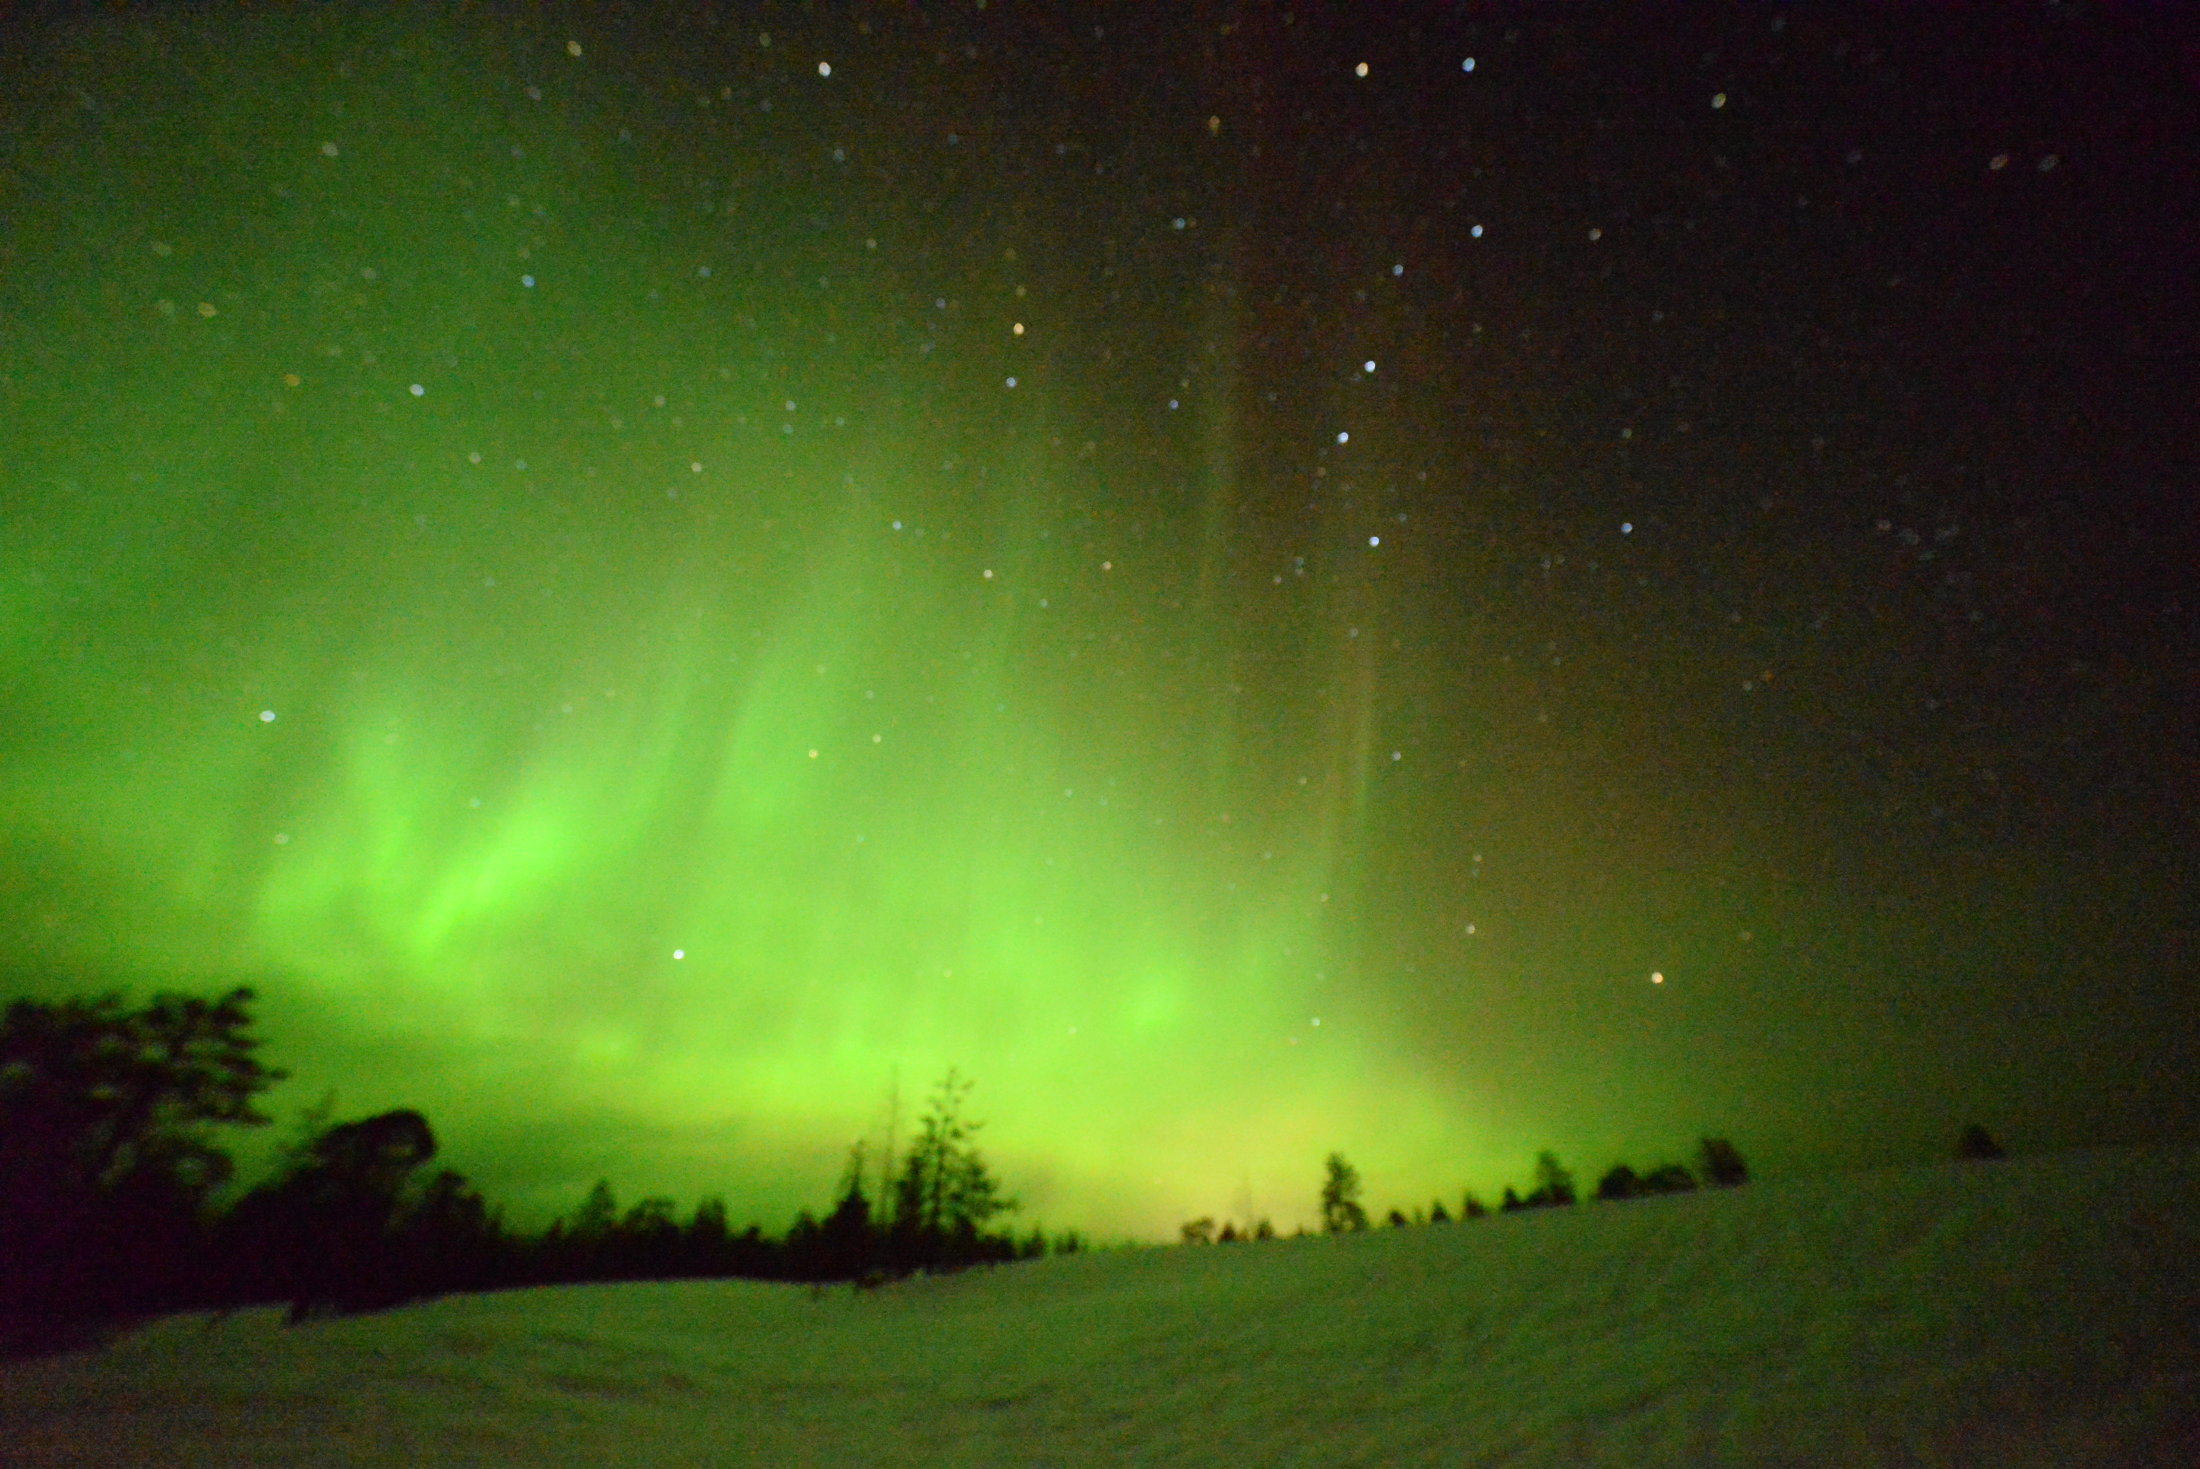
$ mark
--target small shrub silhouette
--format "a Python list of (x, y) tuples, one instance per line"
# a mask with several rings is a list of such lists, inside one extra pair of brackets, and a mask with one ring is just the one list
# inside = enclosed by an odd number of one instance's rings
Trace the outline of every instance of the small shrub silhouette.
[(1958, 1161), (1991, 1161), (2006, 1157), (2005, 1151), (1983, 1126), (1974, 1122), (1964, 1128), (1956, 1144), (1954, 1155)]
[(1747, 1183), (1749, 1175), (1747, 1167), (1739, 1151), (1726, 1138), (1706, 1138), (1699, 1141), (1699, 1169), (1705, 1182), (1714, 1187), (1732, 1187)]

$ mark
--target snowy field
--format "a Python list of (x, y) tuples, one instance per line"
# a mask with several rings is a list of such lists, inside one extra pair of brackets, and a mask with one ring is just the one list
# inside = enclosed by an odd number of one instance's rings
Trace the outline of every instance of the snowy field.
[(725, 1281), (549, 1288), (429, 1303), (387, 1314), (284, 1329), (274, 1310), (168, 1319), (97, 1353), (0, 1366), (0, 1463), (14, 1465), (1507, 1465), (2200, 1465), (2200, 1153), (2115, 1151), (1905, 1170), (1547, 1211), (1339, 1239), (1097, 1252), (859, 1292)]

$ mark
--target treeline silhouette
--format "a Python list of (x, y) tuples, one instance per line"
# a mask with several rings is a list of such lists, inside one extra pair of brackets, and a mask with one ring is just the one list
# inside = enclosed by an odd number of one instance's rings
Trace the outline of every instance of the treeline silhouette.
[(974, 1142), (981, 1125), (966, 1114), (969, 1083), (949, 1071), (898, 1159), (892, 1135), (875, 1171), (857, 1143), (830, 1208), (821, 1219), (804, 1209), (781, 1237), (731, 1226), (723, 1199), (706, 1197), (683, 1220), (671, 1199), (650, 1196), (621, 1210), (607, 1181), (599, 1182), (574, 1213), (533, 1234), (513, 1228), (460, 1172), (431, 1166), (438, 1148), (429, 1120), (411, 1108), (331, 1123), (331, 1102), (310, 1114), (269, 1178), (220, 1205), (235, 1166), (214, 1140), (217, 1127), (265, 1125), (253, 1099), (287, 1075), (260, 1062), (250, 1028), (253, 991), (241, 987), (214, 1001), (166, 994), (133, 1011), (117, 996), (10, 1004), (0, 1024), (0, 1353), (15, 1355), (87, 1344), (128, 1321), (177, 1310), (285, 1303), (292, 1323), (323, 1314), (369, 1311), (435, 1295), (549, 1283), (710, 1276), (864, 1283), (1083, 1248), (1077, 1233), (1015, 1235), (996, 1224), (1014, 1209)]
[[(1324, 1230), (1336, 1234), (1369, 1228), (1368, 1216), (1359, 1201), (1361, 1182), (1357, 1171), (1339, 1154), (1330, 1154), (1320, 1198)], [(1578, 1195), (1574, 1177), (1550, 1150), (1537, 1155), (1534, 1188), (1523, 1197), (1513, 1185), (1505, 1186), (1496, 1212), (1506, 1213), (1576, 1204)], [(1667, 1163), (1639, 1176), (1631, 1166), (1621, 1162), (1604, 1176), (1594, 1196), (1602, 1200), (1624, 1199), (1648, 1194), (1687, 1191), (1698, 1187), (1698, 1176), (1679, 1163)], [(1734, 1187), (1748, 1180), (1747, 1168), (1737, 1149), (1724, 1138), (1702, 1138), (1699, 1147), (1699, 1173), (1711, 1186)], [(1387, 1221), (1392, 1227), (1451, 1222), (1454, 1217), (1439, 1198), (1424, 1213), (1416, 1208), (1411, 1215), (1396, 1207), (1388, 1211)], [(1477, 1220), (1492, 1212), (1471, 1189), (1463, 1194), (1457, 1218)]]
[[(607, 1180), (598, 1183), (573, 1213), (532, 1234), (512, 1227), (462, 1173), (432, 1165), (438, 1146), (428, 1118), (409, 1108), (333, 1123), (333, 1101), (309, 1113), (269, 1177), (229, 1199), (235, 1165), (216, 1143), (219, 1127), (266, 1125), (253, 1100), (287, 1075), (259, 1061), (249, 1013), (254, 992), (240, 987), (213, 1001), (164, 993), (136, 1011), (116, 997), (12, 1002), (0, 1020), (0, 1355), (87, 1345), (128, 1321), (178, 1310), (284, 1303), (293, 1324), (323, 1314), (368, 1311), (441, 1294), (553, 1283), (722, 1276), (877, 1285), (895, 1277), (1084, 1249), (1079, 1234), (1012, 1233), (998, 1222), (1015, 1211), (974, 1142), (982, 1125), (966, 1114), (970, 1083), (949, 1071), (899, 1157), (893, 1127), (875, 1169), (858, 1142), (823, 1218), (805, 1210), (776, 1238), (752, 1223), (736, 1233), (722, 1198), (704, 1197), (684, 1219), (670, 1198), (645, 1197), (622, 1210)], [(1695, 1170), (1670, 1162), (1640, 1174), (1620, 1163), (1601, 1178), (1594, 1197), (1608, 1201), (1747, 1182), (1748, 1166), (1726, 1139), (1702, 1139)], [(1328, 1156), (1319, 1201), (1323, 1230), (1340, 1234), (1369, 1228), (1359, 1172), (1338, 1153)], [(1498, 1212), (1574, 1205), (1575, 1180), (1551, 1152), (1540, 1153), (1530, 1193), (1506, 1186)], [(1274, 1239), (1269, 1220), (1221, 1224), (1204, 1217), (1182, 1226), (1185, 1243)], [(2004, 1156), (1981, 1125), (1962, 1132), (1954, 1156), (1978, 1162)], [(1425, 1212), (1388, 1211), (1391, 1226), (1452, 1221), (1440, 1199)], [(1457, 1216), (1471, 1221), (1492, 1212), (1468, 1191)]]
[[(1622, 1161), (1602, 1176), (1593, 1197), (1602, 1202), (1692, 1191), (1700, 1187), (1729, 1188), (1745, 1184), (1751, 1175), (1741, 1153), (1727, 1138), (1706, 1137), (1699, 1140), (1696, 1170), (1670, 1161), (1641, 1174)], [(1362, 1179), (1340, 1152), (1328, 1155), (1319, 1196), (1319, 1213), (1324, 1233), (1339, 1234), (1368, 1230), (1371, 1219), (1361, 1201)], [(1496, 1209), (1501, 1213), (1575, 1205), (1578, 1197), (1574, 1177), (1549, 1150), (1537, 1155), (1534, 1187), (1525, 1197), (1508, 1184)], [(1179, 1232), (1184, 1245), (1276, 1239), (1272, 1224), (1264, 1218), (1242, 1228), (1228, 1221), (1219, 1227), (1210, 1215), (1186, 1222)], [(1952, 1154), (1956, 1160), (1970, 1162), (1999, 1160), (2006, 1154), (1983, 1126), (1972, 1122), (1961, 1131)], [(1439, 1198), (1425, 1211), (1390, 1208), (1386, 1222), (1393, 1227), (1451, 1223), (1455, 1217)], [(1477, 1221), (1492, 1212), (1471, 1189), (1464, 1193), (1457, 1218)]]

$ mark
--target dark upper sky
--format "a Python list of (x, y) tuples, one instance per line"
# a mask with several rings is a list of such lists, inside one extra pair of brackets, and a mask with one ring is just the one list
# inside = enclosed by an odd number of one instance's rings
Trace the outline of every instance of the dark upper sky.
[(592, 1180), (778, 1214), (824, 1194), (841, 1150), (951, 1063), (974, 1075), (1000, 1171), (1051, 1222), (1154, 1231), (1189, 1213), (1308, 1213), (1321, 1153), (1347, 1150), (1382, 1206), (1518, 1179), (1542, 1146), (1593, 1172), (1723, 1132), (1775, 1172), (1922, 1155), (1976, 1117), (2021, 1148), (2195, 1137), (2195, 353), (2200, 57), (2156, 10), (2131, 6), (1045, 6), (986, 5), (53, 12), (8, 21), (0, 99), (0, 916), (15, 993), (255, 982), (288, 1107), (423, 1105), (454, 1163), (526, 1209), (565, 1204)]

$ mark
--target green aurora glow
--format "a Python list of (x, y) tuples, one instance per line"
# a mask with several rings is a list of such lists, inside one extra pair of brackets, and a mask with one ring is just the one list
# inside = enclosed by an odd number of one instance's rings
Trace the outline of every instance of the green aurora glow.
[[(771, 1226), (825, 1194), (843, 1149), (952, 1064), (976, 1077), (988, 1151), (1030, 1220), (1150, 1233), (1197, 1213), (1306, 1218), (1325, 1151), (1348, 1150), (1383, 1207), (1519, 1179), (1540, 1146), (1585, 1169), (1682, 1154), (1700, 1131), (1731, 1132), (1754, 1157), (1829, 1156), (1898, 1115), (1935, 1139), (1957, 1111), (2001, 1122), (2026, 1085), (1997, 1058), (2083, 1003), (1907, 1005), (1915, 965), (1958, 910), (1995, 915), (1935, 959), (1954, 976), (2067, 961), (2050, 851), (1983, 838), (1890, 880), (1833, 727), (1894, 728), (1881, 685), (1910, 649), (1861, 599), (1924, 607), (1927, 581), (1889, 588), (1865, 536), (1727, 556), (1724, 601), (1693, 579), (1716, 534), (1536, 439), (1564, 392), (1474, 348), (1467, 318), (1532, 322), (1542, 264), (1458, 307), (1462, 257), (1403, 226), (1379, 178), (1337, 184), (1371, 225), (1316, 267), (1271, 238), (1294, 204), (1246, 153), (1230, 66), (1143, 76), (1145, 120), (1073, 95), (991, 113), (986, 81), (934, 77), (930, 42), (793, 16), (718, 50), (551, 23), (312, 17), (82, 21), (45, 32), (5, 79), (27, 97), (7, 141), (0, 559), (0, 925), (27, 985), (257, 983), (286, 1112), (335, 1087), (342, 1112), (421, 1106), (457, 1167), (538, 1218), (607, 1175), (622, 1195), (721, 1193)], [(1276, 283), (1359, 303), (1279, 330)], [(1093, 182), (1109, 129), (1148, 160)], [(1807, 476), (1807, 424), (1765, 471)], [(2166, 878), (2109, 877), (2154, 904)], [(1928, 741), (1918, 771), (1965, 764)], [(1841, 640), (1803, 631), (1831, 606)]]

